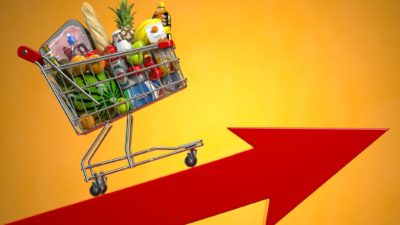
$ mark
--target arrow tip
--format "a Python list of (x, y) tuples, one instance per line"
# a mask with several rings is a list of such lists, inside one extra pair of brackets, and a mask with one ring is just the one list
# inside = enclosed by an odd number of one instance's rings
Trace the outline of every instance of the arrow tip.
[(269, 182), (267, 186), (269, 189), (268, 197), (270, 198), (266, 225), (274, 225), (346, 165), (388, 130), (387, 128), (377, 129), (311, 129), (303, 128), (299, 129), (289, 128), (227, 128), (248, 143), (253, 146), (254, 150), (268, 152), (268, 157), (275, 159), (272, 163), (277, 165), (272, 168), (275, 174)]

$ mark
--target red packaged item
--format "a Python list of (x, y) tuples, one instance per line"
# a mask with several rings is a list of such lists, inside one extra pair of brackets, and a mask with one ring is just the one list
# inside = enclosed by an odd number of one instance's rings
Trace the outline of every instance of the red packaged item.
[[(159, 80), (161, 77), (162, 73), (159, 67), (155, 67), (151, 69), (149, 75), (150, 80)], [(151, 56), (152, 55), (147, 54), (144, 56), (143, 63), (145, 67), (150, 67), (155, 65), (153, 60)]]
[[(137, 71), (143, 69), (143, 67), (139, 65), (134, 65), (136, 66), (130, 66), (128, 70), (130, 73), (134, 71)], [(142, 72), (137, 72), (139, 73), (134, 73), (131, 75), (127, 77), (131, 78), (134, 76), (137, 76), (142, 74)]]

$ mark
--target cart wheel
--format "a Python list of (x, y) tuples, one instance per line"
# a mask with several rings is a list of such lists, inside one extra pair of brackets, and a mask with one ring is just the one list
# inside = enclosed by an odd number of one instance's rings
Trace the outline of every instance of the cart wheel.
[(100, 187), (94, 182), (93, 182), (90, 188), (90, 194), (95, 197), (99, 195), (100, 195), (101, 191)]
[(98, 180), (98, 181), (100, 188), (100, 193), (102, 194), (106, 193), (107, 189), (107, 183), (106, 185), (107, 178), (102, 171), (101, 173), (100, 171), (100, 176)]
[(197, 163), (197, 157), (194, 155), (190, 153), (189, 152), (185, 159), (185, 162), (186, 166), (190, 167), (194, 167)]
[(107, 190), (107, 186), (105, 183), (101, 189), (101, 194), (105, 194)]

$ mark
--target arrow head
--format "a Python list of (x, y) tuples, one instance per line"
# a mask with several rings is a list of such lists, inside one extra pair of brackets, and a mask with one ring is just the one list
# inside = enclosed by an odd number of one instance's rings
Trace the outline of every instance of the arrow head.
[(234, 133), (248, 143), (253, 146), (254, 158), (264, 161), (262, 167), (256, 169), (265, 171), (258, 178), (257, 184), (253, 184), (260, 192), (264, 191), (266, 198), (270, 198), (268, 214), (267, 225), (274, 225), (318, 188), (383, 134), (388, 129), (258, 129), (236, 128), (228, 128)]

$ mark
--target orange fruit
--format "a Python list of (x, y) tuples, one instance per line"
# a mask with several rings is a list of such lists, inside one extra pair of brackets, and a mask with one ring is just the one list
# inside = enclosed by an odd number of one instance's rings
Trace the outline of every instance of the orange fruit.
[[(71, 69), (72, 74), (75, 75), (80, 75), (85, 73), (86, 71), (86, 64), (81, 64), (83, 65), (76, 66), (72, 68)], [(86, 60), (86, 58), (84, 56), (78, 55), (76, 56), (75, 56), (71, 59), (71, 63), (78, 62), (80, 62)]]
[[(104, 70), (105, 66), (105, 62), (106, 61), (102, 60), (101, 61), (93, 63), (88, 67), (89, 72), (92, 72), (92, 70), (94, 74), (98, 74), (102, 72)], [(101, 57), (99, 55), (95, 54), (90, 56), (87, 58), (90, 59)]]
[(90, 115), (80, 118), (80, 120), (82, 127), (84, 130), (88, 130), (94, 127), (95, 125), (95, 121), (93, 116), (91, 115)]

